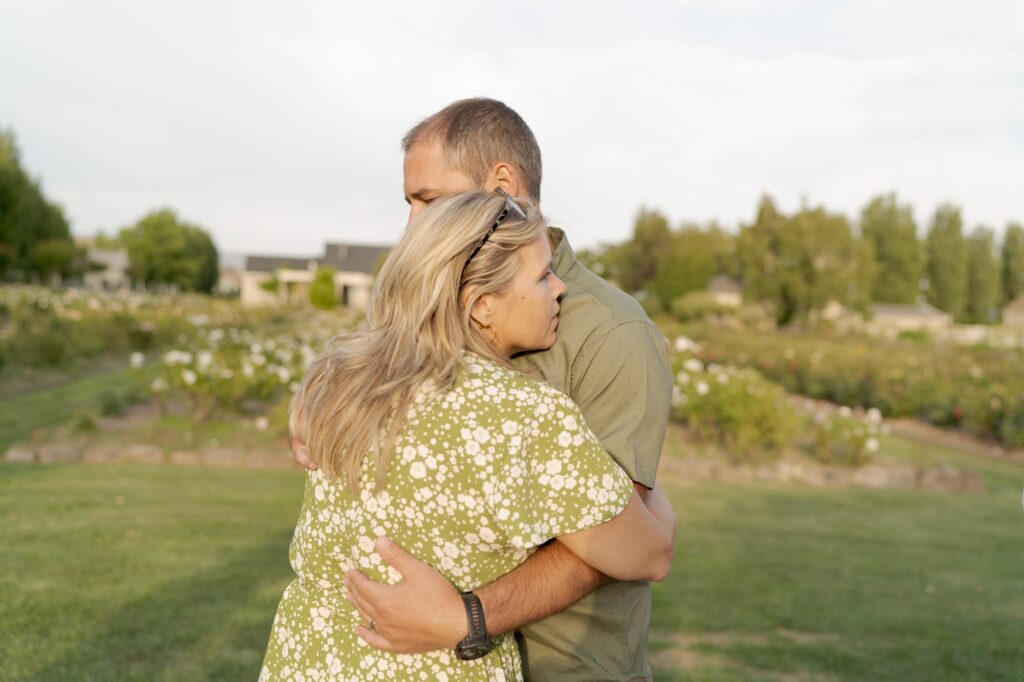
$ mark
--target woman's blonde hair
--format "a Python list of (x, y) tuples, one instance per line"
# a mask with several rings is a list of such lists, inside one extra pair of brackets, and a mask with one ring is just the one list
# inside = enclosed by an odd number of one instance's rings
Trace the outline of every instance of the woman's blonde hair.
[[(413, 221), (382, 267), (374, 285), (367, 330), (335, 338), (331, 348), (312, 362), (292, 402), (289, 426), (292, 433), (302, 439), (325, 475), (332, 479), (345, 479), (350, 490), (357, 492), (365, 458), (369, 452), (375, 462), (376, 487), (383, 485), (393, 444), (416, 392), (429, 379), (441, 390), (449, 390), (464, 365), (463, 350), (469, 350), (502, 364), (508, 363), (491, 345), (470, 314), (474, 303), (485, 294), (501, 295), (509, 289), (520, 267), (518, 249), (536, 240), (545, 230), (545, 221), (531, 202), (516, 200), (521, 213), (505, 203), (512, 200), (502, 194), (471, 191), (435, 201)], [(484, 239), (504, 209), (508, 212), (496, 230)]]

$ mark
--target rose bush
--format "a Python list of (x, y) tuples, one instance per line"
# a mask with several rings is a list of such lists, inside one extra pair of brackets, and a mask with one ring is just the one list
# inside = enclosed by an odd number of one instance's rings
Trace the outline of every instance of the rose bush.
[(1024, 374), (1020, 351), (979, 347), (967, 348), (952, 344), (834, 334), (783, 332), (750, 334), (742, 331), (696, 325), (687, 331), (701, 342), (701, 359), (708, 362), (733, 364), (754, 369), (789, 392), (852, 407), (876, 407), (885, 417), (916, 417), (940, 426), (958, 427), (978, 435), (995, 439), (1008, 447), (1024, 447)]
[(672, 418), (687, 426), (697, 438), (715, 444), (739, 459), (762, 459), (777, 456), (784, 451), (799, 449), (824, 462), (856, 466), (864, 463), (879, 449), (882, 426), (881, 411), (855, 411), (848, 408), (831, 409), (822, 404), (801, 410), (783, 388), (767, 379), (752, 367), (734, 367), (703, 360), (704, 348), (686, 337), (676, 337), (672, 359), (674, 379), (672, 405)]

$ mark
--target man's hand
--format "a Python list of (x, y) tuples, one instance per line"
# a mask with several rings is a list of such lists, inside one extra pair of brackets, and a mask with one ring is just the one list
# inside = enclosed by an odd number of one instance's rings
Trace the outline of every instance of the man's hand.
[(289, 434), (290, 445), (294, 458), (299, 465), (311, 471), (318, 469), (318, 466), (311, 456), (304, 442), (297, 436)]
[(403, 576), (403, 581), (395, 585), (378, 584), (358, 571), (352, 570), (347, 573), (345, 582), (349, 599), (367, 622), (374, 624), (374, 629), (362, 626), (356, 628), (356, 634), (373, 647), (394, 653), (421, 653), (442, 649), (453, 649), (468, 633), (468, 623), (462, 598), (449, 581), (431, 566), (415, 558), (390, 539), (381, 537), (376, 544), (376, 552)]

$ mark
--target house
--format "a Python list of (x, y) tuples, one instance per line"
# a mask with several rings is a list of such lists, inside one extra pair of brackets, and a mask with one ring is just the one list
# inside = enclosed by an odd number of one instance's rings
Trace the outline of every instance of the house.
[(309, 303), (309, 289), (318, 268), (330, 268), (334, 270), (334, 283), (341, 305), (361, 310), (367, 310), (375, 270), (391, 248), (387, 246), (358, 245), (335, 243), (327, 243), (322, 256), (308, 257), (263, 256), (253, 255), (247, 257), (240, 277), (239, 288), (241, 302), (245, 305), (303, 305)]
[(741, 288), (740, 284), (733, 279), (725, 275), (716, 275), (710, 281), (707, 287), (707, 291), (716, 304), (725, 307), (738, 307), (742, 304)]
[(952, 316), (937, 309), (922, 301), (914, 305), (882, 304), (875, 304), (871, 306), (871, 320), (867, 323), (866, 327), (869, 332), (889, 337), (896, 337), (900, 332), (913, 331), (922, 331), (930, 333), (942, 332), (951, 328), (953, 324)]
[(88, 267), (82, 278), (84, 287), (88, 289), (111, 291), (131, 288), (129, 256), (125, 249), (108, 249), (88, 248), (86, 252)]

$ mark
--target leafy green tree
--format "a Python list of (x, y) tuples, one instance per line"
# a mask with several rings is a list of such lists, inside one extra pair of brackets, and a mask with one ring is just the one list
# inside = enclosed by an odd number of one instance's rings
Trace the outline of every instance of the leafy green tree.
[(840, 214), (828, 213), (823, 207), (802, 209), (791, 217), (781, 214), (768, 197), (762, 199), (754, 224), (742, 228), (737, 245), (744, 293), (748, 299), (769, 302), (774, 304), (777, 322), (783, 324), (805, 320), (810, 312), (821, 309), (831, 300), (863, 309), (867, 305), (870, 295), (870, 281), (875, 270), (870, 248), (865, 248), (855, 239), (848, 220)]
[(162, 209), (147, 214), (133, 226), (122, 229), (118, 238), (128, 252), (133, 279), (146, 285), (163, 284), (175, 286), (182, 290), (209, 293), (217, 283), (218, 265), (217, 250), (209, 236), (202, 228), (180, 221), (171, 209)]
[(1007, 226), (1003, 239), (1001, 256), (1002, 264), (1003, 286), (1003, 302), (1008, 303), (1024, 293), (1024, 227), (1017, 223), (1012, 223)]
[(46, 280), (56, 275), (65, 278), (74, 275), (77, 268), (78, 253), (73, 243), (69, 240), (57, 239), (49, 239), (37, 243), (33, 248), (30, 261), (34, 270)]
[(1001, 271), (999, 267), (993, 231), (979, 226), (969, 237), (966, 242), (967, 278), (967, 286), (964, 316), (964, 321), (979, 324), (988, 324), (998, 321), (1002, 302), (1001, 281)]
[(321, 267), (316, 270), (309, 290), (310, 302), (317, 308), (325, 310), (330, 310), (338, 307), (339, 303), (339, 298), (334, 284), (335, 269), (328, 267)]
[(603, 259), (608, 267), (607, 275), (618, 282), (619, 286), (627, 292), (634, 293), (641, 291), (654, 276), (657, 266), (658, 255), (671, 247), (673, 236), (666, 216), (655, 210), (641, 208), (635, 219), (633, 238), (629, 241), (607, 250)]
[[(64, 241), (71, 247), (70, 229), (61, 207), (45, 198), (38, 182), (29, 177), (21, 165), (21, 157), (13, 132), (0, 129), (0, 276), (12, 272), (24, 278), (34, 271), (33, 257), (36, 247), (42, 242), (57, 240)], [(52, 245), (44, 248), (43, 252), (53, 255), (55, 249)], [(49, 265), (49, 256), (41, 259)]]
[(739, 273), (745, 299), (761, 301), (777, 301), (781, 295), (783, 266), (779, 259), (783, 229), (786, 217), (777, 210), (772, 199), (765, 195), (760, 201), (754, 221), (751, 225), (742, 226), (737, 241), (737, 259), (739, 263)]
[(962, 221), (959, 208), (950, 204), (946, 204), (939, 207), (933, 216), (925, 242), (927, 258), (928, 300), (931, 305), (950, 314), (959, 319), (963, 316), (966, 302), (967, 284), (967, 257), (962, 229)]
[(189, 253), (198, 259), (198, 264), (194, 290), (206, 293), (211, 293), (216, 286), (219, 279), (219, 254), (209, 234), (204, 230), (195, 226), (187, 225), (183, 228)]
[(877, 302), (911, 304), (917, 301), (924, 265), (924, 250), (917, 236), (917, 229), (910, 205), (899, 205), (895, 193), (874, 197), (862, 211), (860, 224), (861, 238), (871, 245), (877, 265), (877, 276), (874, 280), (871, 295), (872, 299)]
[(654, 277), (645, 286), (651, 293), (659, 298), (664, 308), (669, 308), (677, 298), (686, 293), (705, 289), (709, 281), (717, 272), (717, 266), (714, 241), (716, 236), (695, 226), (686, 226), (673, 236), (672, 242), (666, 250), (656, 255)]

